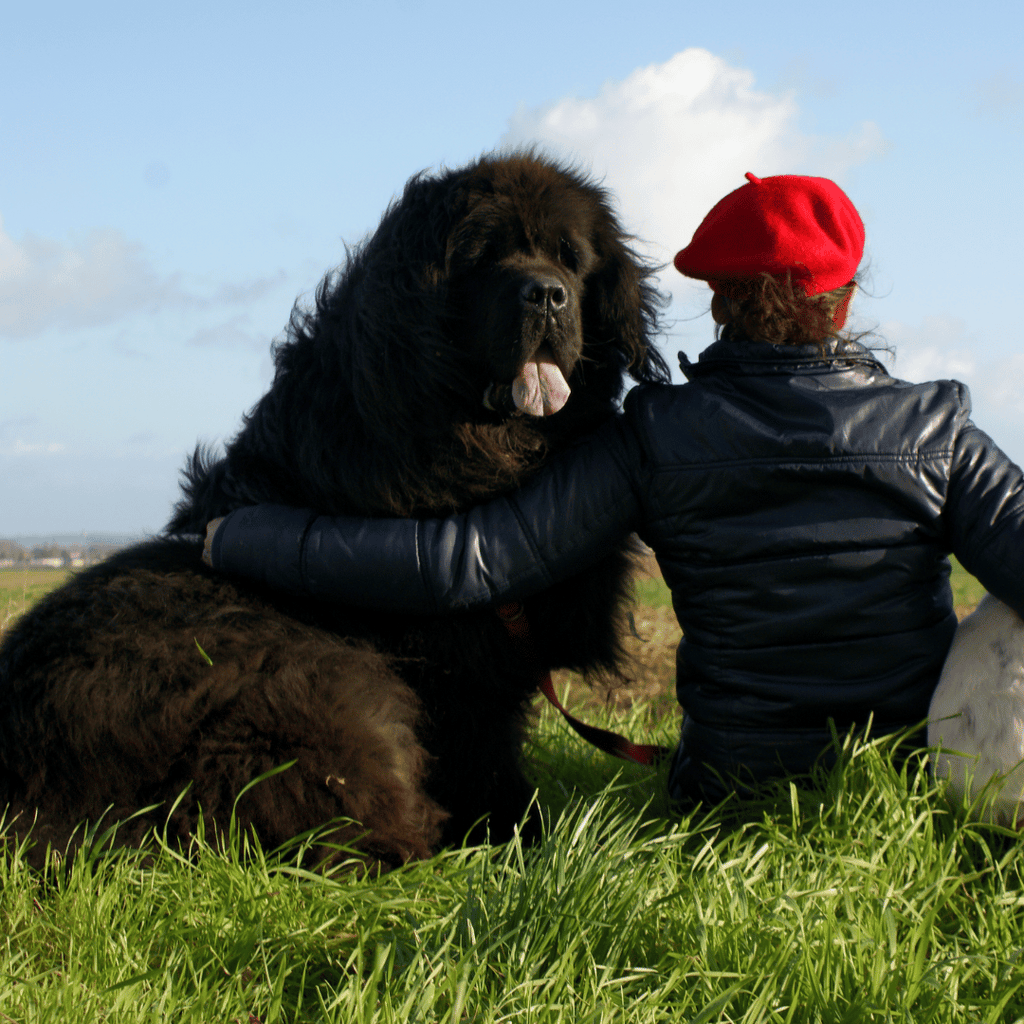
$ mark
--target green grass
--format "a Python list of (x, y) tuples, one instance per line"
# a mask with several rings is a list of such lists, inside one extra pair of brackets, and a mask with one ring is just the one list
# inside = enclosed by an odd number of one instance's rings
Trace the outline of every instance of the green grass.
[[(545, 712), (533, 754), (549, 829), (538, 847), (523, 849), (519, 843), (453, 851), (377, 880), (309, 873), (297, 848), (277, 857), (238, 842), (221, 853), (201, 844), (190, 861), (164, 849), (148, 864), (133, 853), (101, 854), (41, 878), (14, 857), (0, 864), (0, 1021), (221, 1022), (623, 1022), (1007, 1022), (1024, 1019), (1024, 865), (1016, 839), (997, 827), (971, 824), (946, 804), (917, 758), (895, 768), (890, 743), (847, 739), (838, 767), (807, 780), (771, 785), (756, 799), (672, 817), (661, 801), (662, 779), (590, 753)], [(643, 727), (640, 711), (626, 728)]]
[(662, 578), (658, 576), (649, 578), (637, 578), (634, 582), (634, 591), (638, 604), (654, 608), (671, 608), (672, 604), (670, 591)]
[(52, 568), (30, 569), (0, 568), (0, 632), (47, 593), (61, 584), (68, 578), (71, 570)]
[[(40, 874), (30, 870), (17, 850), (0, 857), (0, 1024), (187, 1022), (229, 1024), (389, 1022), (644, 1024), (651, 1022), (1024, 1022), (1024, 859), (1018, 837), (997, 827), (970, 822), (964, 808), (949, 805), (918, 756), (901, 763), (889, 742), (846, 737), (836, 768), (767, 787), (755, 798), (676, 816), (667, 804), (664, 774), (619, 763), (585, 745), (546, 707), (527, 751), (547, 827), (543, 841), (525, 850), (520, 843), (455, 850), (373, 881), (341, 869), (325, 877), (310, 870), (302, 843), (271, 854), (237, 836), (222, 850), (199, 841), (187, 857), (158, 843), (148, 854), (96, 852)], [(639, 700), (625, 711), (588, 703), (585, 718), (643, 741), (673, 744), (679, 720)], [(955, 567), (953, 583), (971, 604), (978, 586)], [(651, 607), (667, 603), (663, 583), (654, 580), (643, 597)], [(23, 600), (31, 600), (29, 587), (57, 583), (49, 577), (23, 584)]]
[(950, 578), (950, 582), (954, 597), (954, 605), (959, 609), (973, 609), (980, 601), (986, 592), (984, 587), (960, 565), (956, 559), (951, 557), (952, 572)]

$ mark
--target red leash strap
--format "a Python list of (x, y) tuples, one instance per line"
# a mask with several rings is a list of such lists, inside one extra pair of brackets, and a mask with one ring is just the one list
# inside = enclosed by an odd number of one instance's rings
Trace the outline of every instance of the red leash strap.
[(556, 696), (550, 672), (546, 672), (538, 666), (529, 632), (529, 626), (521, 602), (510, 602), (497, 607), (497, 612), (511, 638), (534, 665), (541, 691), (552, 705), (558, 710), (573, 729), (588, 742), (609, 754), (640, 765), (653, 766), (672, 752), (666, 748), (656, 745), (645, 745), (635, 744), (619, 734), (584, 723), (569, 713)]

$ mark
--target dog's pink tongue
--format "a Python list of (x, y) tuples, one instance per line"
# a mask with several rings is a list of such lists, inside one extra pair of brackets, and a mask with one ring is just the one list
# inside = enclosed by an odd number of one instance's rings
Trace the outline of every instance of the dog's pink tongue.
[(554, 359), (551, 349), (545, 345), (538, 350), (534, 359), (528, 362), (512, 384), (512, 398), (516, 407), (527, 414), (540, 417), (558, 412), (566, 403), (570, 395), (570, 388)]

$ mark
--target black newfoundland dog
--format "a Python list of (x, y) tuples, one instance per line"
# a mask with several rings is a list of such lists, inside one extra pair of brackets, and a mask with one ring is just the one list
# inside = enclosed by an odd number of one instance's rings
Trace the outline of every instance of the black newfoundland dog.
[[(185, 475), (184, 493), (164, 536), (125, 551), (54, 591), (11, 629), (0, 649), (0, 813), (7, 805), (8, 837), (33, 833), (35, 857), (81, 843), (83, 821), (124, 821), (116, 841), (137, 844), (154, 825), (185, 842), (202, 820), (208, 834), (222, 833), (233, 814), (267, 846), (343, 817), (330, 841), (355, 844), (373, 869), (393, 866), (479, 831), (484, 817), (494, 839), (507, 837), (526, 809), (531, 790), (520, 769), (526, 710), (535, 690), (535, 669), (515, 650), (493, 610), (430, 618), (314, 604), (205, 570), (199, 559), (207, 521), (257, 501), (286, 503), (334, 514), (414, 515), (452, 512), (522, 484), (552, 454), (612, 415), (628, 374), (638, 381), (668, 380), (665, 362), (651, 345), (658, 305), (651, 269), (631, 251), (604, 192), (575, 172), (531, 153), (489, 156), (464, 169), (413, 177), (374, 233), (317, 291), (315, 311), (295, 308), (286, 340), (277, 346), (275, 380), (219, 461), (197, 451)], [(628, 583), (629, 555), (624, 548), (585, 573), (526, 602), (536, 653), (545, 666), (615, 670), (621, 657), (617, 613)], [(291, 766), (240, 794), (254, 778), (291, 761)]]

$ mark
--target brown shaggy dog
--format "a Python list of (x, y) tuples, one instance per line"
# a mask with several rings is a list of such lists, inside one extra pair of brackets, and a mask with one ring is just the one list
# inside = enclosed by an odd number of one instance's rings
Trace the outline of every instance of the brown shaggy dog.
[[(224, 830), (237, 803), (237, 821), (270, 846), (341, 816), (361, 823), (337, 828), (334, 839), (355, 843), (371, 865), (383, 868), (428, 855), (442, 841), (459, 841), (486, 816), (492, 838), (507, 838), (525, 811), (531, 790), (519, 767), (526, 708), (536, 680), (491, 610), (440, 617), (414, 617), (317, 604), (208, 571), (200, 564), (201, 536), (209, 519), (256, 501), (286, 503), (328, 512), (397, 515), (452, 512), (521, 484), (554, 452), (612, 415), (628, 373), (638, 380), (668, 380), (665, 363), (650, 344), (658, 306), (649, 268), (631, 252), (603, 191), (574, 172), (527, 152), (486, 158), (464, 169), (413, 178), (370, 238), (318, 290), (315, 311), (294, 311), (287, 340), (276, 348), (276, 379), (219, 462), (198, 451), (186, 472), (185, 495), (163, 537), (128, 550), (52, 592), (12, 629), (0, 649), (0, 806), (19, 816), (12, 834), (21, 835), (34, 823), (37, 855), (79, 842), (78, 822), (122, 819), (147, 807), (118, 833), (118, 842), (135, 843), (155, 824), (184, 842), (202, 820), (210, 833)], [(619, 550), (585, 573), (526, 602), (537, 652), (545, 666), (614, 670), (620, 657), (616, 619), (630, 560)], [(253, 778), (289, 761), (290, 768), (238, 795)]]

